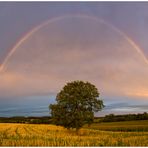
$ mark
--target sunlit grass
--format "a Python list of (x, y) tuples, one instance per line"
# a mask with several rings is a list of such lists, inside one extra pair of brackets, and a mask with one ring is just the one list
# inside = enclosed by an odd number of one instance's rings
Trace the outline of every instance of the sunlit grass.
[(21, 124), (6, 124), (2, 123), (4, 124), (0, 124), (0, 145), (3, 146), (148, 146), (148, 132), (118, 132), (106, 131), (102, 131), (95, 129), (86, 129), (84, 128), (80, 130), (79, 135), (78, 135), (73, 131), (69, 131), (59, 126), (51, 125)]

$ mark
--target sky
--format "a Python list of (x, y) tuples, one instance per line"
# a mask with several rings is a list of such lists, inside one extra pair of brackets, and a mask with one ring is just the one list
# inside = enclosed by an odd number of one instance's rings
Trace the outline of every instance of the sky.
[(106, 107), (100, 112), (96, 113), (96, 116), (101, 116), (112, 113), (116, 114), (137, 113), (147, 112), (148, 106), (148, 46), (147, 42), (148, 34), (148, 2), (0, 2), (0, 116), (40, 116), (49, 115), (48, 105), (55, 102), (56, 95), (67, 82), (78, 80), (89, 81), (97, 87), (100, 93), (100, 99), (103, 100)]

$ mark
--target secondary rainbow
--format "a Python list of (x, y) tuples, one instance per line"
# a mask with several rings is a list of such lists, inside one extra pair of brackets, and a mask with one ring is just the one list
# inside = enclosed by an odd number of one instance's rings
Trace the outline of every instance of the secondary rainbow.
[(10, 51), (2, 63), (0, 67), (0, 72), (6, 71), (4, 70), (7, 68), (7, 64), (9, 61), (9, 60), (13, 54), (17, 51), (18, 47), (28, 39), (32, 34), (36, 32), (43, 27), (47, 25), (63, 19), (68, 18), (74, 17), (77, 18), (82, 18), (91, 19), (92, 21), (96, 21), (98, 23), (103, 23), (103, 24), (108, 26), (116, 32), (120, 34), (122, 36), (133, 46), (136, 51), (141, 57), (144, 61), (146, 65), (147, 64), (148, 66), (148, 59), (147, 59), (142, 51), (138, 45), (130, 38), (123, 32), (111, 24), (110, 24), (102, 19), (92, 16), (86, 15), (66, 15), (62, 16), (50, 19), (42, 23), (34, 28), (23, 37), (19, 40), (19, 41)]

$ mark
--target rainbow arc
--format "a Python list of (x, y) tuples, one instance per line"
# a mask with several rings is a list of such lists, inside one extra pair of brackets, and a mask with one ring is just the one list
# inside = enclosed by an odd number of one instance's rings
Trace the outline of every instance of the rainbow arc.
[(133, 49), (138, 53), (140, 57), (144, 60), (145, 64), (147, 64), (148, 66), (148, 60), (138, 45), (129, 37), (123, 32), (111, 24), (110, 24), (104, 20), (93, 16), (85, 15), (64, 15), (66, 16), (62, 16), (51, 19), (44, 22), (34, 28), (30, 31), (24, 36), (20, 39), (18, 43), (13, 47), (5, 58), (0, 67), (0, 72), (2, 72), (6, 70), (7, 69), (7, 65), (12, 55), (15, 54), (15, 53), (20, 45), (24, 43), (28, 38), (36, 32), (43, 27), (45, 27), (45, 26), (55, 22), (58, 21), (68, 18), (74, 17), (77, 18), (84, 18), (89, 19), (96, 22), (97, 23), (102, 23), (107, 26), (108, 26), (113, 30), (118, 33), (125, 39), (127, 40), (130, 45), (134, 47)]

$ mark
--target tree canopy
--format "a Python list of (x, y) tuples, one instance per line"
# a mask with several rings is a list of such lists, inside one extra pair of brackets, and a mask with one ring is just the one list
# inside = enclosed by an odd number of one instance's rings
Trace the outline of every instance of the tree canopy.
[(89, 125), (93, 122), (94, 118), (94, 113), (100, 111), (104, 107), (103, 102), (102, 100), (98, 99), (99, 97), (99, 93), (97, 88), (92, 84), (88, 82), (78, 81), (72, 81), (74, 82), (67, 83), (63, 88), (57, 95), (56, 98), (57, 104), (52, 104), (48, 107), (51, 109), (51, 114), (53, 121), (56, 125), (60, 125), (63, 126), (68, 129), (73, 128), (74, 128), (77, 130), (81, 128), (84, 124), (88, 124)]

